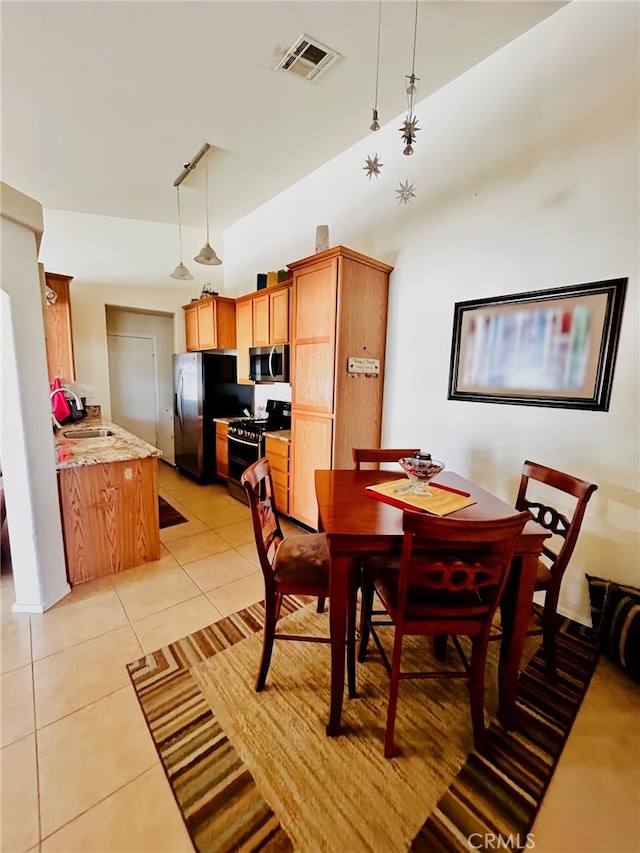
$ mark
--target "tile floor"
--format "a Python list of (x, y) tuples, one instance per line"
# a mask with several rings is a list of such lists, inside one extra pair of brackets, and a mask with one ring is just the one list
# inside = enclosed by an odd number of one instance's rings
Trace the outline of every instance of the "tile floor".
[[(125, 664), (262, 598), (262, 585), (247, 508), (229, 497), (222, 485), (199, 486), (160, 462), (159, 475), (160, 492), (189, 522), (161, 530), (162, 552), (159, 560), (77, 588), (44, 615), (12, 614), (13, 587), (10, 569), (4, 560), (0, 586), (1, 726), (0, 850), (6, 853), (26, 851), (96, 853), (189, 851), (193, 849), (161, 767), (126, 672)], [(640, 850), (639, 800), (640, 794), (640, 691), (622, 673), (601, 662), (536, 823), (534, 833), (537, 853), (635, 853)]]

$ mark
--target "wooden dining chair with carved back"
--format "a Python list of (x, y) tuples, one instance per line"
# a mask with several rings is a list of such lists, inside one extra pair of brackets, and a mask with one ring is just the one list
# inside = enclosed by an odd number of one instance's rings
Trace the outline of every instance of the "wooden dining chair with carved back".
[[(277, 624), (280, 617), (282, 601), (287, 595), (316, 597), (323, 604), (329, 593), (329, 569), (330, 557), (324, 533), (308, 533), (284, 537), (276, 504), (270, 464), (267, 458), (262, 458), (247, 468), (241, 476), (241, 482), (248, 497), (256, 546), (265, 586), (265, 619), (262, 654), (256, 686), (258, 692), (264, 688), (271, 660), (274, 640), (283, 640), (330, 643), (329, 637), (282, 633), (277, 632)], [(347, 669), (349, 696), (356, 696), (355, 671), (356, 588), (350, 592), (348, 604)]]
[[(360, 628), (359, 661), (365, 661), (370, 634), (375, 641), (390, 679), (384, 754), (389, 758), (393, 756), (399, 685), (403, 680), (431, 678), (467, 678), (474, 739), (476, 749), (482, 749), (484, 742), (484, 685), (487, 650), (492, 621), (504, 590), (516, 542), (531, 514), (525, 511), (499, 520), (456, 520), (406, 510), (403, 514), (403, 545), (399, 571), (395, 566), (385, 568), (380, 562), (365, 565), (364, 585), (372, 593), (363, 597)], [(455, 669), (403, 670), (403, 640), (408, 635), (425, 635), (437, 638), (451, 636), (463, 666)], [(393, 647), (390, 655), (383, 645), (377, 631), (379, 625), (394, 625)], [(372, 608), (373, 592), (384, 607), (385, 617), (378, 618)], [(468, 660), (458, 636), (470, 637), (471, 653)]]
[(415, 448), (400, 449), (396, 448), (352, 448), (352, 453), (355, 470), (361, 470), (364, 466), (376, 468), (382, 463), (387, 462), (398, 462), (401, 458), (414, 456), (420, 450)]
[[(530, 512), (535, 521), (551, 533), (552, 537), (545, 542), (539, 562), (535, 586), (536, 591), (544, 591), (545, 597), (540, 624), (528, 629), (528, 636), (542, 635), (544, 656), (548, 677), (552, 680), (557, 679), (556, 637), (559, 620), (557, 608), (562, 581), (575, 547), (589, 500), (597, 489), (597, 485), (543, 465), (526, 460), (523, 465), (519, 487), (515, 505), (518, 510)], [(556, 505), (560, 499), (564, 502), (567, 496), (575, 500), (572, 512), (566, 514), (558, 509)], [(500, 639), (502, 634), (494, 632), (490, 639)]]
[[(352, 447), (352, 454), (354, 465), (354, 470), (373, 469), (378, 469), (382, 463), (391, 463), (396, 462), (405, 457), (411, 457), (420, 452), (420, 448), (360, 448)], [(373, 555), (368, 555), (361, 560), (361, 574), (364, 570), (367, 563), (373, 566), (382, 560), (383, 565), (388, 565), (390, 561), (389, 555), (385, 554), (383, 558)], [(362, 599), (361, 606), (371, 606), (371, 600), (365, 601), (366, 596), (373, 597), (372, 587), (366, 587), (361, 584), (362, 590)], [(399, 553), (393, 558), (393, 564), (397, 570), (400, 559)], [(375, 615), (381, 615), (383, 611), (377, 610)]]

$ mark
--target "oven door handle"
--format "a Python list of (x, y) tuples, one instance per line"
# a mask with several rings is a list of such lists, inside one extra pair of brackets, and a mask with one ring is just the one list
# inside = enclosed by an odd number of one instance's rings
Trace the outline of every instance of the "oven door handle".
[(252, 441), (248, 441), (240, 438), (233, 435), (228, 435), (228, 441), (233, 441), (238, 443), (256, 448), (260, 448), (260, 442)]

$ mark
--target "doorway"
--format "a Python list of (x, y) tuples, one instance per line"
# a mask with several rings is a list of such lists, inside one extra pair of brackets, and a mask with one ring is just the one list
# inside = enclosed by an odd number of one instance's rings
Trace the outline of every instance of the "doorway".
[(153, 446), (158, 446), (157, 422), (158, 402), (156, 359), (156, 345), (153, 338), (109, 334), (107, 338), (110, 391), (112, 420), (125, 429)]
[(106, 306), (107, 341), (111, 416), (114, 422), (161, 450), (165, 463), (174, 464), (173, 416), (173, 379), (172, 368), (173, 340), (173, 315)]

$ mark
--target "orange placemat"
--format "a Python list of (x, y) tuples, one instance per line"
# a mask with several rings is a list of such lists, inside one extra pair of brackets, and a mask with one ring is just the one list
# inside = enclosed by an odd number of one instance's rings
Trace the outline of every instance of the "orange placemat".
[(477, 503), (473, 498), (437, 487), (436, 483), (431, 483), (429, 487), (433, 497), (412, 494), (408, 495), (396, 492), (396, 488), (401, 485), (406, 485), (408, 479), (405, 478), (365, 487), (366, 493), (371, 497), (397, 507), (404, 510), (411, 509), (440, 516), (444, 516)]

